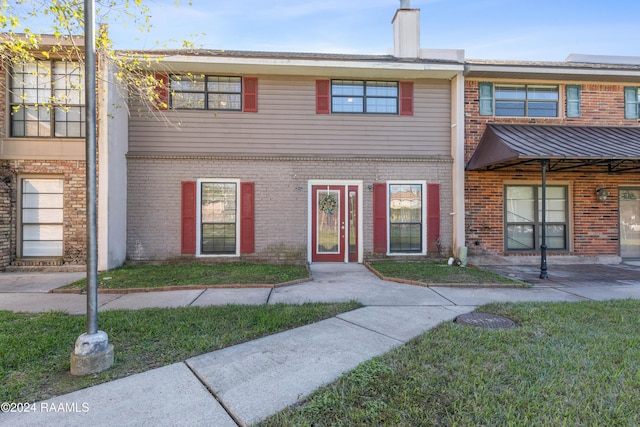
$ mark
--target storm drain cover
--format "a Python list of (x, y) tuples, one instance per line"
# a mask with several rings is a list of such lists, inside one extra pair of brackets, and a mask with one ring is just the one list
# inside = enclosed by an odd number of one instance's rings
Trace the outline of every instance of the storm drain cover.
[(508, 329), (513, 328), (516, 326), (515, 322), (507, 318), (491, 314), (483, 313), (473, 312), (458, 316), (455, 320), (455, 322), (460, 324), (492, 329)]

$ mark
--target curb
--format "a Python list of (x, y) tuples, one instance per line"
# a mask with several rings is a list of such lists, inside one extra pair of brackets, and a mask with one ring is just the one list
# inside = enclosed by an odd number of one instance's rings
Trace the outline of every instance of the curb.
[(450, 287), (473, 288), (530, 288), (531, 285), (523, 282), (519, 284), (507, 284), (491, 283), (487, 284), (473, 283), (427, 283), (385, 276), (376, 270), (367, 262), (364, 262), (365, 267), (383, 281), (387, 281), (404, 284), (425, 287)]
[[(167, 286), (152, 288), (133, 288), (111, 289), (98, 288), (98, 294), (123, 294), (136, 293), (163, 292), (185, 290), (229, 289), (256, 289), (265, 288), (270, 289), (284, 287), (312, 281), (311, 277), (303, 279), (299, 279), (292, 281), (275, 284), (236, 284), (214, 285), (195, 285), (173, 286)], [(65, 289), (57, 288), (49, 291), (47, 293), (60, 294), (86, 294), (86, 288)]]

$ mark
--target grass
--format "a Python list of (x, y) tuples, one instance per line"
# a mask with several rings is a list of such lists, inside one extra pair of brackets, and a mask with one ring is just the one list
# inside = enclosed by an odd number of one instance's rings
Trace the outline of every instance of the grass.
[(72, 316), (59, 312), (35, 314), (0, 311), (0, 402), (31, 402), (66, 393), (100, 383), (184, 360), (191, 357), (324, 319), (361, 306), (353, 302), (349, 303), (323, 304), (203, 307), (192, 307), (171, 309), (115, 310), (100, 313), (100, 329), (108, 333), (110, 342), (114, 345), (115, 360), (113, 366), (105, 372), (89, 377), (74, 377), (70, 375), (70, 358), (76, 338), (85, 331), (85, 316)]
[(640, 300), (598, 302), (494, 304), (482, 307), (481, 311), (506, 316), (516, 321), (520, 326), (510, 330), (492, 330), (446, 323), (383, 356), (370, 360), (314, 394), (309, 398), (263, 422), (262, 426), (329, 426), (374, 425), (384, 426), (477, 425), (549, 426), (566, 425), (614, 426), (640, 425)]
[[(125, 266), (109, 271), (100, 273), (98, 277), (98, 289), (109, 289), (154, 288), (171, 286), (248, 284), (276, 284), (309, 278), (308, 269), (303, 265), (282, 265), (239, 263), (217, 264), (185, 263), (177, 264)], [(62, 289), (81, 289), (86, 287), (86, 279), (81, 279), (66, 286)]]
[(382, 261), (370, 263), (371, 267), (385, 277), (413, 281), (428, 284), (469, 284), (492, 285), (513, 285), (524, 286), (522, 282), (507, 278), (503, 276), (473, 267), (466, 267), (450, 266), (443, 262), (404, 262)]

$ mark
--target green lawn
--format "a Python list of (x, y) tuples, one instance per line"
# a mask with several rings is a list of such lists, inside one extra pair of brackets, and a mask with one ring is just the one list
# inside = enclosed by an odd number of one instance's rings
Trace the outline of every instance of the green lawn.
[(487, 271), (472, 267), (461, 267), (454, 265), (450, 266), (445, 262), (409, 262), (379, 261), (381, 262), (370, 262), (371, 267), (387, 278), (394, 278), (418, 282), (426, 284), (460, 284), (525, 286), (524, 283)]
[[(185, 263), (181, 264), (141, 265), (136, 266), (128, 265), (109, 271), (100, 273), (98, 277), (98, 289), (156, 288), (170, 286), (207, 285), (266, 284), (271, 285), (309, 278), (308, 269), (303, 265), (286, 265), (239, 263), (213, 264), (194, 263)], [(86, 287), (86, 279), (82, 279), (66, 286), (62, 289), (80, 289)]]
[(125, 376), (181, 361), (191, 357), (324, 319), (361, 306), (356, 303), (327, 304), (195, 307), (168, 309), (118, 310), (101, 312), (99, 318), (100, 329), (105, 331), (114, 347), (115, 361), (110, 369), (100, 374), (78, 378), (70, 375), (70, 358), (76, 338), (86, 330), (86, 316), (72, 316), (59, 312), (35, 314), (0, 311), (0, 402), (33, 402)]
[(265, 421), (262, 426), (429, 426), (433, 425), (486, 426), (630, 426), (640, 423), (640, 300), (602, 302), (494, 304), (482, 307), (479, 311), (503, 315), (516, 321), (519, 327), (508, 330), (492, 330), (460, 325), (448, 322), (381, 357), (370, 360), (297, 405)]

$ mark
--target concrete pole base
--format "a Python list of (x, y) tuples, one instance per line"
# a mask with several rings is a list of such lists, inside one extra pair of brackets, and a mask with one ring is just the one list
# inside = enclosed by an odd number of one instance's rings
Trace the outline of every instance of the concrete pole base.
[(101, 331), (94, 334), (84, 334), (79, 337), (76, 342), (74, 351), (71, 355), (71, 366), (70, 373), (75, 376), (83, 376), (98, 373), (106, 370), (112, 366), (114, 359), (114, 352), (113, 345), (109, 344), (107, 334)]

